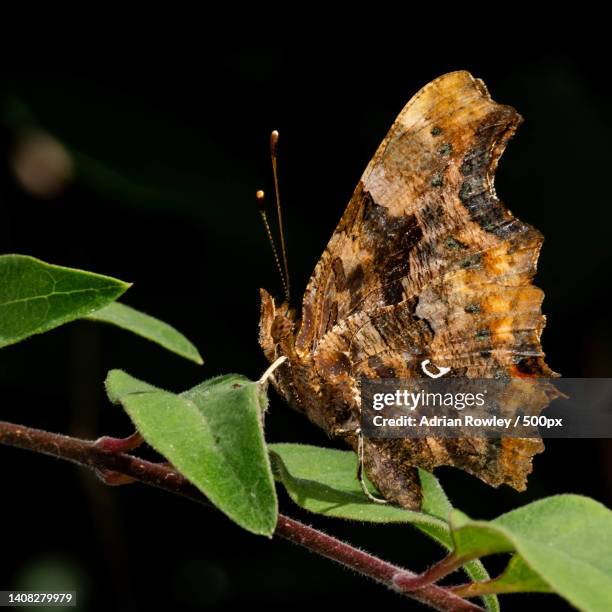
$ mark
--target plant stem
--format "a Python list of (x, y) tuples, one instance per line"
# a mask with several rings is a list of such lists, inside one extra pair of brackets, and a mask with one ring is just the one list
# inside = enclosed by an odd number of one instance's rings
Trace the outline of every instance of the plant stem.
[[(153, 463), (122, 452), (109, 452), (107, 445), (10, 423), (0, 421), (0, 443), (60, 458), (95, 470), (106, 479), (113, 473), (183, 496), (206, 505), (210, 505), (200, 492), (179, 473), (167, 464)], [(450, 589), (430, 584), (416, 588), (412, 587), (418, 575), (367, 553), (309, 526), (281, 514), (275, 531), (276, 535), (306, 548), (320, 555), (335, 561), (406, 596), (426, 604), (439, 611), (475, 612), (483, 609), (455, 594)], [(111, 482), (122, 480), (110, 478)]]
[[(401, 575), (394, 579), (395, 585), (400, 588), (411, 590), (417, 589), (436, 582), (453, 572), (462, 567), (469, 559), (458, 557), (453, 554), (449, 555), (419, 575), (411, 576)], [(457, 588), (452, 588), (454, 593)]]
[(403, 580), (417, 579), (418, 575), (408, 570), (398, 567), (313, 528), (280, 514), (275, 534), (302, 546), (322, 556), (329, 558), (402, 594), (429, 605), (437, 610), (451, 611), (482, 611), (482, 608), (461, 598), (449, 599), (450, 589), (434, 585), (429, 585), (412, 590), (406, 589), (402, 585)]

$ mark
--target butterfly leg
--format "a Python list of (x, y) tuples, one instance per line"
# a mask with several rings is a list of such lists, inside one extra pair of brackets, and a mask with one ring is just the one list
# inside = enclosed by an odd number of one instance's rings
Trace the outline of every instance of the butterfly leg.
[(357, 437), (357, 450), (358, 460), (356, 476), (364, 493), (370, 501), (381, 504), (385, 504), (389, 502), (382, 498), (377, 497), (370, 492), (365, 479), (364, 466), (364, 442), (361, 427), (357, 426), (347, 428), (335, 427), (331, 429), (332, 437)]
[(357, 478), (365, 495), (367, 496), (370, 501), (381, 504), (386, 504), (389, 502), (382, 498), (377, 497), (370, 492), (365, 479), (364, 470), (364, 441), (361, 428), (357, 428), (355, 432), (357, 434), (358, 444), (358, 455)]

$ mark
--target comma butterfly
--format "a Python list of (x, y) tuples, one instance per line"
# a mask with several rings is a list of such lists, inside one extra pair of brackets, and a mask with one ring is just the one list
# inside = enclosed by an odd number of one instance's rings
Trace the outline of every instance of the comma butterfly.
[(504, 483), (522, 491), (532, 467), (532, 457), (544, 449), (540, 438), (506, 438), (499, 440), (479, 438), (359, 439), (359, 378), (397, 378), (422, 377), (421, 362), (425, 359), (451, 368), (451, 376), (486, 378), (555, 375), (546, 364), (539, 339), (546, 321), (541, 311), (543, 292), (531, 283), (543, 238), (537, 230), (516, 218), (496, 197), (493, 182), (495, 169), (506, 144), (522, 120), (514, 108), (493, 102), (483, 82), (464, 70), (443, 75), (422, 88), (403, 109), (367, 167), (306, 288), (300, 317), (286, 302), (278, 303), (262, 288), (261, 293), (260, 343), (267, 359), (288, 358), (273, 375), (274, 384), (286, 401), (333, 437), (341, 437), (356, 450), (363, 442), (363, 466), (367, 475), (386, 500), (411, 509), (419, 509), (422, 495), (416, 467), (430, 470), (443, 464), (458, 467), (494, 486)]

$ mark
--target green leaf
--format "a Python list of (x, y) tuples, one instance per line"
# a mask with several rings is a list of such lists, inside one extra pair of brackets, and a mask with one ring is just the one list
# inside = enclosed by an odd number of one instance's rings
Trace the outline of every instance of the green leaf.
[[(435, 476), (423, 470), (419, 470), (423, 492), (423, 512), (415, 512), (389, 505), (383, 505), (371, 502), (363, 492), (356, 477), (357, 457), (352, 451), (343, 451), (298, 444), (270, 444), (270, 450), (276, 477), (285, 487), (292, 500), (301, 507), (312, 512), (338, 518), (379, 523), (410, 523), (435, 540), (448, 550), (452, 550), (452, 541), (447, 520), (452, 507)], [(463, 568), (472, 580), (486, 580), (490, 577), (480, 561), (469, 561)], [(500, 609), (496, 596), (487, 596), (484, 600), (488, 610), (495, 612)]]
[(134, 378), (119, 370), (109, 372), (106, 383), (107, 392), (111, 401), (122, 405), (145, 440), (200, 490), (217, 507), (240, 526), (254, 533), (270, 536), (275, 529), (277, 518), (277, 502), (272, 473), (263, 434), (263, 412), (267, 405), (267, 398), (260, 384), (234, 374), (213, 378), (180, 395), (164, 391)]
[(104, 307), (88, 316), (89, 320), (113, 324), (160, 345), (168, 350), (197, 363), (202, 364), (203, 360), (195, 346), (182, 334), (171, 326), (153, 317), (121, 303), (115, 302)]
[(0, 348), (20, 341), (32, 335), (45, 332), (68, 322), (84, 317), (114, 301), (128, 289), (130, 285), (117, 279), (80, 270), (51, 265), (29, 256), (17, 255), (2, 255), (0, 259)]
[(448, 526), (443, 520), (427, 514), (405, 510), (391, 505), (372, 503), (363, 492), (356, 477), (357, 466), (355, 453), (298, 444), (273, 444), (269, 446), (272, 453), (275, 472), (293, 500), (302, 507), (313, 512), (328, 516), (363, 521), (385, 523), (405, 523), (426, 524), (436, 530), (448, 532)]
[(462, 515), (452, 513), (451, 522), (456, 555), (462, 559), (474, 558), (501, 552), (513, 552), (517, 553), (502, 576), (496, 580), (501, 592), (510, 592), (513, 579), (519, 582), (523, 590), (554, 590), (579, 609), (601, 611), (612, 609), (612, 512), (601, 504), (591, 499), (575, 495), (559, 495), (540, 500), (519, 508), (490, 521), (474, 521)]
[(543, 581), (541, 577), (528, 566), (520, 555), (513, 555), (503, 573), (498, 577), (494, 579), (475, 582), (465, 588), (462, 592), (462, 596), (466, 597), (481, 596), (490, 593), (502, 594), (506, 593), (529, 592), (537, 592), (548, 593), (552, 592), (550, 585)]

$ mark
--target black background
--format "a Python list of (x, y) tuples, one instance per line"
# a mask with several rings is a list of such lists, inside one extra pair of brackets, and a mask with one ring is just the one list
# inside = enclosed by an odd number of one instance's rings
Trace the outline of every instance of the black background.
[[(605, 42), (594, 32), (587, 47), (562, 34), (556, 39), (522, 31), (506, 42), (444, 45), (406, 37), (392, 45), (371, 41), (358, 32), (345, 42), (306, 41), (234, 50), (230, 43), (208, 49), (193, 41), (178, 49), (162, 38), (157, 47), (135, 45), (132, 54), (84, 57), (74, 48), (69, 60), (1, 73), (2, 128), (0, 172), (0, 252), (27, 253), (51, 262), (108, 274), (134, 283), (123, 301), (178, 326), (200, 349), (207, 363), (200, 368), (122, 331), (89, 323), (71, 324), (0, 352), (0, 419), (88, 437), (130, 434), (129, 419), (105, 399), (102, 383), (109, 368), (121, 368), (160, 387), (181, 391), (214, 374), (233, 371), (257, 378), (266, 366), (257, 343), (260, 285), (280, 294), (279, 283), (254, 201), (255, 189), (272, 190), (267, 148), (270, 129), (281, 131), (281, 184), (294, 295), (300, 295), (365, 166), (401, 108), (420, 87), (443, 72), (463, 68), (484, 79), (494, 99), (515, 106), (526, 120), (501, 161), (496, 182), (497, 192), (517, 216), (539, 228), (546, 237), (536, 281), (545, 291), (544, 311), (549, 319), (542, 341), (551, 367), (565, 376), (610, 376), (612, 343), (607, 294), (611, 261), (609, 171), (612, 137), (605, 80)], [(372, 604), (386, 610), (420, 608), (381, 587), (283, 541), (250, 536), (221, 515), (141, 485), (106, 489), (95, 477), (68, 464), (0, 446), (1, 501), (0, 588), (74, 584), (87, 610), (228, 609), (231, 604), (327, 608)], [(586, 494), (609, 505), (612, 497), (612, 448), (607, 441), (549, 440), (545, 454), (537, 457), (527, 493), (493, 489), (462, 473), (444, 468), (437, 473), (455, 505), (474, 517), (489, 518), (540, 497), (562, 492)], [(281, 494), (283, 511), (416, 571), (440, 557), (440, 552), (412, 528), (348, 524), (303, 514)], [(49, 130), (75, 157), (77, 173), (59, 196), (35, 197), (16, 178), (10, 161), (28, 129)], [(274, 396), (267, 420), (268, 440), (330, 444), (322, 434)], [(547, 595), (506, 596), (507, 609), (565, 605)]]

